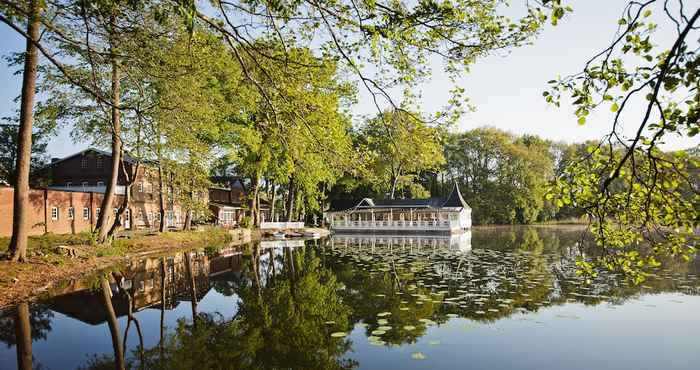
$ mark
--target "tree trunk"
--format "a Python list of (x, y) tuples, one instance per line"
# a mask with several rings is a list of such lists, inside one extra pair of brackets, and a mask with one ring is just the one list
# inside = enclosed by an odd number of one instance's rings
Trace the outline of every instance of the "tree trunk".
[(183, 230), (189, 231), (191, 228), (193, 213), (192, 208), (194, 204), (194, 191), (191, 190), (194, 186), (194, 183), (191, 183), (191, 187), (188, 195), (189, 195), (190, 203), (188, 208), (186, 212), (185, 219), (183, 225)]
[[(161, 215), (165, 214), (165, 201), (163, 185), (163, 176), (162, 165), (159, 161), (158, 170), (159, 192), (159, 212)], [(159, 226), (159, 232), (165, 232), (165, 223), (160, 221)]]
[[(111, 118), (112, 153), (111, 170), (110, 176), (101, 205), (101, 210), (96, 227), (98, 231), (98, 241), (103, 242), (107, 239), (108, 233), (111, 228), (112, 211), (113, 207), (112, 205), (118, 183), (119, 166), (121, 159), (121, 140), (120, 136), (121, 130), (120, 112), (119, 108), (120, 100), (120, 77), (118, 63), (113, 48), (115, 43), (110, 40), (111, 48), (111, 65), (112, 69), (111, 84), (112, 101)], [(110, 33), (114, 33), (115, 23), (115, 18), (113, 14), (110, 20)]]
[(258, 202), (259, 184), (259, 176), (256, 170), (256, 172), (251, 180), (251, 194), (249, 194), (249, 207), (250, 215), (253, 226), (259, 227), (259, 215), (258, 210), (259, 206)]
[(30, 0), (31, 16), (28, 22), (27, 31), (28, 35), (31, 39), (26, 39), (26, 53), (24, 67), (20, 109), (20, 117), (18, 137), (18, 145), (16, 157), (16, 178), (13, 203), (13, 221), (12, 236), (9, 248), (11, 260), (15, 262), (27, 262), (27, 253), (29, 213), (29, 176), (31, 160), (33, 113), (35, 94), (38, 58), (37, 46), (33, 43), (39, 39), (40, 16), (41, 8), (38, 0)]
[(27, 302), (24, 302), (17, 305), (16, 310), (15, 325), (16, 345), (18, 369), (26, 370), (30, 370), (33, 368), (32, 363), (32, 344), (30, 318), (29, 307)]
[(165, 327), (165, 315), (166, 293), (166, 261), (165, 257), (161, 257), (161, 298), (160, 321), (160, 330), (159, 347), (160, 363), (163, 367), (164, 351)]
[(277, 195), (276, 189), (275, 185), (273, 180), (273, 182), (271, 182), (271, 192), (270, 213), (270, 221), (273, 222), (275, 221), (275, 207), (277, 199), (276, 195)]
[(101, 278), (102, 302), (105, 310), (112, 340), (115, 359), (115, 368), (118, 370), (125, 370), (123, 346), (120, 340), (118, 321), (111, 301), (111, 289), (107, 278)]
[(294, 179), (293, 176), (290, 180), (288, 192), (287, 204), (286, 209), (287, 214), (286, 215), (286, 220), (287, 222), (291, 222), (293, 218), (294, 208)]
[(191, 299), (191, 305), (193, 325), (197, 326), (196, 325), (197, 309), (197, 300), (195, 278), (192, 268), (191, 263), (190, 254), (186, 252), (184, 254), (186, 267), (186, 271), (188, 276), (189, 283), (189, 287)]

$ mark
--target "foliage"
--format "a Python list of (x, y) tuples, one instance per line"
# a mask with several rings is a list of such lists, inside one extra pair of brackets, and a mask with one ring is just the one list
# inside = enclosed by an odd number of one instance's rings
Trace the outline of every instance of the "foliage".
[(422, 172), (438, 170), (445, 161), (443, 155), (440, 128), (427, 125), (424, 119), (415, 113), (400, 110), (398, 111), (386, 111), (367, 121), (358, 128), (356, 150), (362, 153), (367, 164), (363, 180), (371, 184), (378, 193), (385, 195), (392, 199), (398, 194), (406, 194), (413, 197), (425, 197), (427, 192), (417, 182), (419, 176)]
[(545, 186), (552, 177), (554, 164), (550, 149), (551, 143), (535, 136), (524, 136), (520, 137), (492, 128), (478, 128), (464, 133), (451, 135), (447, 141), (445, 148), (447, 163), (445, 171), (450, 182), (457, 182), (473, 211), (473, 222), (482, 224), (495, 223), (499, 224), (528, 223), (546, 220), (547, 216), (544, 212), (544, 196)]
[[(665, 256), (688, 258), (695, 250), (695, 230), (698, 226), (700, 195), (697, 178), (698, 160), (683, 152), (663, 153), (660, 147), (667, 135), (694, 136), (699, 132), (700, 97), (697, 93), (700, 76), (697, 72), (700, 60), (693, 40), (697, 40), (700, 11), (697, 7), (684, 8), (682, 1), (673, 6), (667, 1), (649, 1), (644, 3), (630, 2), (625, 9), (613, 42), (589, 60), (581, 73), (551, 81), (552, 88), (544, 93), (546, 100), (559, 106), (563, 94), (571, 96), (579, 124), (584, 124), (589, 112), (607, 105), (612, 113), (611, 130), (597, 145), (589, 146), (587, 155), (567, 169), (557, 182), (549, 196), (561, 205), (573, 204), (584, 209), (593, 221), (591, 227), (598, 244), (606, 253), (596, 261), (580, 261), (583, 271), (591, 273), (596, 264), (627, 274), (639, 282)], [(672, 42), (659, 44), (654, 41), (656, 29), (664, 29), (673, 34)], [(632, 138), (623, 136), (622, 121), (638, 121)], [(658, 12), (661, 17), (651, 17), (653, 12)]]
[[(0, 183), (6, 183), (13, 186), (16, 175), (16, 160), (18, 141), (18, 126), (11, 124), (0, 124)], [(33, 173), (32, 180), (36, 182), (39, 177), (37, 171), (49, 162), (47, 147), (49, 138), (47, 134), (41, 131), (36, 131), (32, 136), (31, 171)]]

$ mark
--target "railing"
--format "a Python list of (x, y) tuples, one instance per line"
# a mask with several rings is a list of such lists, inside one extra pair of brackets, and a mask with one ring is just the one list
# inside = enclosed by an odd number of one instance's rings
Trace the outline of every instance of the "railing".
[(304, 223), (302, 222), (261, 222), (260, 227), (260, 229), (299, 229), (304, 228)]
[(332, 223), (332, 227), (337, 229), (378, 230), (402, 230), (450, 230), (459, 229), (460, 227), (459, 221), (440, 220), (432, 221), (387, 221), (383, 220), (379, 221), (364, 221), (337, 220)]

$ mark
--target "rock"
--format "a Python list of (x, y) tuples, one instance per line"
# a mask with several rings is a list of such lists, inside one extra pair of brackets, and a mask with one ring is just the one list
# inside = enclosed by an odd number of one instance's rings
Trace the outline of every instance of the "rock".
[(74, 248), (63, 245), (60, 245), (56, 247), (56, 253), (63, 255), (66, 255), (72, 258), (76, 258), (78, 255), (77, 250)]
[(13, 284), (15, 284), (19, 282), (19, 279), (15, 277), (14, 276), (11, 280)]

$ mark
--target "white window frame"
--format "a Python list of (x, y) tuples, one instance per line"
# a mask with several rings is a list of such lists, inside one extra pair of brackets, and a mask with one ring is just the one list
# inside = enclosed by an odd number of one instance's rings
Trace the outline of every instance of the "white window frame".
[(90, 211), (88, 207), (84, 207), (83, 210), (83, 219), (85, 220), (89, 220), (90, 218)]
[(139, 182), (138, 185), (138, 192), (143, 193), (144, 188), (143, 183), (144, 182)]
[(82, 180), (81, 185), (84, 191), (89, 185), (89, 182), (87, 181), (83, 181)]
[(68, 190), (69, 189), (72, 187), (72, 182), (69, 181), (68, 183), (67, 181), (65, 186)]
[(97, 209), (96, 207), (95, 214), (95, 218), (98, 219), (99, 219), (100, 214), (101, 210), (102, 209), (98, 207)]
[(100, 187), (105, 186), (104, 182), (102, 181), (97, 181), (97, 187)]
[(69, 207), (68, 210), (68, 219), (70, 220), (74, 220), (75, 218), (75, 211), (74, 207)]
[(57, 221), (59, 218), (59, 208), (55, 206), (52, 206), (51, 211), (51, 217), (52, 221)]

